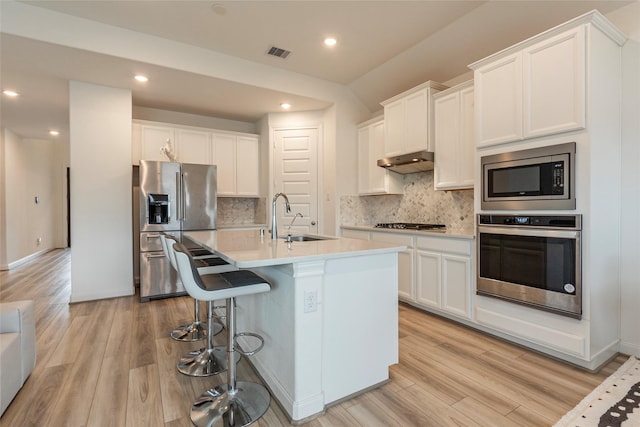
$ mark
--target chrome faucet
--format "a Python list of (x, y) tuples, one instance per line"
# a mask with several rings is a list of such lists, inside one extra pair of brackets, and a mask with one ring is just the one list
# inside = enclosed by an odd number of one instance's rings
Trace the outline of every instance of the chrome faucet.
[(287, 242), (291, 242), (292, 235), (291, 234), (291, 228), (293, 225), (297, 217), (301, 217), (302, 218), (303, 216), (299, 211), (293, 218), (291, 222), (288, 227), (287, 240)]
[(288, 198), (284, 193), (278, 193), (274, 195), (272, 202), (272, 210), (271, 233), (271, 239), (277, 239), (277, 232), (276, 209), (276, 202), (278, 197), (282, 196), (285, 200), (285, 209), (286, 213), (290, 213), (291, 209)]

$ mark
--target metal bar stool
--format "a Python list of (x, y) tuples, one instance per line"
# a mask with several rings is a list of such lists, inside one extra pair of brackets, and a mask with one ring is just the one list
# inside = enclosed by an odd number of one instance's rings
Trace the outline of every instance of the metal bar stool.
[[(206, 338), (207, 324), (200, 321), (200, 304), (198, 300), (194, 300), (194, 321), (188, 324), (180, 326), (172, 331), (170, 335), (174, 340), (189, 342), (202, 340)], [(235, 270), (236, 268), (215, 255), (204, 256), (202, 250), (190, 250), (189, 253), (195, 257), (197, 267), (202, 274), (209, 274)], [(179, 241), (173, 235), (161, 232), (160, 237), (164, 254), (169, 260), (173, 268), (177, 270), (176, 262), (169, 245), (167, 239), (171, 241), (170, 246)], [(217, 322), (214, 325), (214, 334), (220, 333), (223, 326)]]
[[(190, 376), (207, 376), (219, 374), (227, 369), (226, 358), (226, 347), (222, 346), (214, 346), (213, 341), (216, 334), (216, 330), (220, 331), (223, 327), (218, 322), (214, 321), (214, 308), (213, 301), (207, 301), (207, 322), (201, 325), (206, 325), (206, 333), (207, 343), (205, 347), (198, 350), (191, 351), (182, 356), (177, 364), (177, 370), (181, 373)], [(197, 263), (198, 260), (194, 260), (187, 248), (176, 240), (171, 240), (167, 239), (167, 246), (169, 257), (176, 262), (176, 269), (180, 278), (182, 279), (176, 257), (175, 245), (179, 245), (189, 256), (194, 268), (199, 275), (202, 268), (198, 268)], [(203, 274), (200, 279), (208, 282), (215, 279), (216, 274)], [(194, 298), (194, 299), (199, 306), (199, 300)], [(185, 290), (187, 285), (183, 283)], [(192, 297), (192, 293), (188, 292)]]
[(236, 427), (249, 425), (257, 420), (268, 410), (270, 403), (270, 394), (264, 386), (253, 382), (237, 381), (236, 366), (237, 360), (236, 356), (241, 351), (236, 348), (236, 337), (249, 335), (259, 339), (261, 343), (258, 348), (250, 352), (241, 352), (247, 355), (253, 355), (263, 347), (264, 341), (259, 335), (250, 333), (236, 333), (235, 297), (271, 291), (271, 285), (252, 271), (244, 270), (201, 276), (195, 266), (193, 259), (181, 244), (173, 244), (179, 273), (187, 291), (194, 298), (211, 302), (216, 299), (226, 299), (228, 343), (227, 352), (227, 383), (205, 391), (194, 403), (191, 410), (191, 420), (197, 426), (216, 426), (223, 427), (232, 426)]

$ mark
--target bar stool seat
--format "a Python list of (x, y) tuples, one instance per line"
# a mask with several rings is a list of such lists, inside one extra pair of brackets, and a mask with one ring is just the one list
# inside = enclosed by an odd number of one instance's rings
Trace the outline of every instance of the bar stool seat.
[[(194, 321), (190, 323), (180, 326), (173, 330), (170, 335), (173, 339), (186, 342), (199, 341), (205, 339), (207, 335), (207, 324), (200, 321), (200, 304), (198, 300), (194, 300)], [(209, 250), (190, 248), (189, 252), (195, 259), (196, 266), (202, 274), (210, 274), (236, 270), (236, 268), (219, 257), (214, 255), (208, 251)], [(167, 240), (171, 240), (171, 245), (179, 241), (172, 235), (167, 233), (160, 233), (160, 238), (164, 255), (168, 258), (173, 268), (177, 271), (175, 259)], [(222, 324), (216, 322), (214, 325), (214, 334), (219, 333), (223, 328)]]
[(201, 275), (195, 265), (194, 261), (183, 245), (176, 243), (173, 247), (180, 276), (188, 293), (194, 298), (206, 301), (211, 304), (213, 300), (226, 299), (228, 341), (227, 350), (227, 383), (205, 391), (194, 403), (191, 410), (191, 420), (197, 426), (217, 426), (221, 427), (232, 426), (237, 427), (249, 425), (257, 420), (268, 410), (270, 403), (270, 394), (263, 385), (245, 381), (237, 381), (236, 372), (237, 353), (236, 336), (250, 335), (262, 340), (258, 349), (243, 354), (251, 355), (260, 350), (265, 341), (259, 335), (247, 333), (237, 335), (235, 323), (235, 298), (239, 296), (252, 295), (270, 291), (271, 285), (256, 274), (248, 270), (240, 270), (212, 275)]

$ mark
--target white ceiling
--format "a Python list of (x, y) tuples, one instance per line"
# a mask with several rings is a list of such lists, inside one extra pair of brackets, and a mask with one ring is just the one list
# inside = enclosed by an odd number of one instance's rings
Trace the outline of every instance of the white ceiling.
[[(468, 72), (467, 65), (492, 53), (593, 9), (606, 14), (634, 1), (255, 1), (21, 1), (33, 6), (192, 45), (262, 64), (345, 85), (373, 112), (380, 109), (379, 102), (427, 80), (445, 82)], [(146, 86), (135, 85), (130, 77), (143, 63), (1, 33), (0, 82), (2, 89), (14, 88), (24, 95), (16, 99), (2, 99), (0, 117), (3, 126), (26, 138), (49, 138), (45, 131), (52, 127), (68, 131), (68, 80), (76, 80), (132, 89), (134, 105), (248, 122), (254, 122), (284, 100), (291, 102), (296, 111), (316, 110), (328, 107), (327, 102), (293, 95), (285, 90), (275, 91), (147, 64), (143, 68), (154, 77)], [(272, 45), (292, 51), (287, 60), (266, 56), (266, 52)], [(327, 48), (321, 44), (324, 36), (336, 36), (338, 46)], [(0, 9), (8, 2), (1, 0)]]

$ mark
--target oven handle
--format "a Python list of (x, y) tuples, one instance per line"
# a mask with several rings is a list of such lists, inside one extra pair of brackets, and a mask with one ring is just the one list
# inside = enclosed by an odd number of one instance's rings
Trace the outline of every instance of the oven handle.
[(495, 226), (477, 225), (478, 234), (485, 233), (510, 235), (525, 236), (559, 238), (580, 239), (580, 235), (581, 231), (577, 230), (561, 230), (537, 229), (518, 227), (507, 227)]

